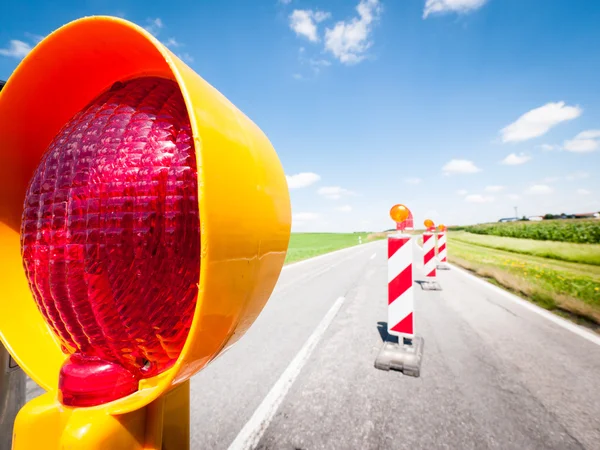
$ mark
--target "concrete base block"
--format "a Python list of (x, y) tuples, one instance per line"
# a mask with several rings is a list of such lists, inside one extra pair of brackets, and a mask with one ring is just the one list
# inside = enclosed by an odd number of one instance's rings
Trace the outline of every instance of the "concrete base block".
[(424, 339), (416, 335), (412, 340), (399, 338), (401, 343), (388, 342), (384, 342), (382, 347), (375, 361), (375, 368), (387, 371), (392, 370), (401, 371), (404, 375), (416, 377), (420, 377), (420, 371), (424, 345)]
[(432, 290), (438, 291), (442, 290), (442, 288), (440, 284), (436, 281), (425, 281), (421, 283), (420, 284), (423, 290), (433, 291)]

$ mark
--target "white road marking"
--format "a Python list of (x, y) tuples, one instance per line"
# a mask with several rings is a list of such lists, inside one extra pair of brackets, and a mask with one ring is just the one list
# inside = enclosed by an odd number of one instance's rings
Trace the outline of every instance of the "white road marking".
[(575, 324), (533, 304), (507, 291), (484, 280), (453, 264), (449, 264), (452, 269), (475, 282), (476, 282), (501, 295), (505, 298), (527, 309), (570, 331), (595, 344), (600, 346), (600, 336), (597, 335)]
[(252, 416), (229, 447), (229, 450), (239, 450), (254, 449), (258, 444), (262, 436), (266, 430), (291, 387), (304, 366), (310, 357), (316, 346), (337, 314), (345, 299), (344, 297), (340, 297), (336, 301), (286, 369), (257, 408)]
[(372, 260), (376, 257), (376, 253), (375, 253), (369, 258)]

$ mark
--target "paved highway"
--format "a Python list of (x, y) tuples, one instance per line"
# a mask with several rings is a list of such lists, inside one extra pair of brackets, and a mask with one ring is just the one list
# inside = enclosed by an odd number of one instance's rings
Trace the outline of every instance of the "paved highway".
[[(442, 291), (423, 291), (416, 285), (416, 332), (425, 338), (424, 356), (420, 378), (407, 377), (398, 372), (378, 371), (373, 364), (385, 336), (387, 281), (387, 245), (381, 240), (285, 267), (270, 301), (245, 337), (192, 380), (191, 417), (191, 442), (194, 449), (459, 449), (600, 449), (600, 337), (528, 304), (457, 269), (438, 273)], [(422, 277), (421, 269), (416, 267), (416, 280)]]

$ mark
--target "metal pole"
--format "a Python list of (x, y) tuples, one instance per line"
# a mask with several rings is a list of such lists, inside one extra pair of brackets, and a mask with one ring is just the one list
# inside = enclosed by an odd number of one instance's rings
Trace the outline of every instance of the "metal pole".
[(25, 403), (26, 395), (26, 378), (25, 374), (15, 362), (5, 348), (0, 343), (0, 450), (10, 450), (12, 445), (12, 436), (14, 421), (18, 412)]

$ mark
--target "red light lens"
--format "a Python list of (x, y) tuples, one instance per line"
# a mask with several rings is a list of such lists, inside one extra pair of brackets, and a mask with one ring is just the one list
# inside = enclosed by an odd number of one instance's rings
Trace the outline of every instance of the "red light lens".
[[(200, 231), (197, 192), (197, 169), (190, 123), (180, 89), (174, 81), (153, 77), (144, 77), (116, 84), (78, 113), (64, 126), (51, 143), (36, 170), (27, 192), (22, 220), (21, 240), (24, 266), (35, 301), (50, 326), (60, 339), (65, 353), (78, 355), (65, 363), (72, 365), (61, 372), (61, 386), (67, 386), (76, 366), (86, 366), (99, 376), (74, 377), (85, 386), (76, 388), (81, 395), (87, 385), (97, 404), (118, 398), (131, 389), (117, 388), (113, 396), (105, 394), (110, 390), (96, 388), (104, 373), (107, 381), (114, 379), (118, 365), (137, 380), (153, 376), (171, 367), (179, 355), (189, 332), (197, 298), (200, 261)], [(82, 398), (80, 394), (68, 397), (63, 391), (63, 400)]]
[(118, 364), (102, 360), (97, 357), (74, 354), (62, 366), (59, 379), (59, 391), (60, 401), (65, 405), (82, 407), (93, 406), (103, 403), (109, 399), (117, 399), (135, 392), (138, 387), (138, 379), (130, 372)]

